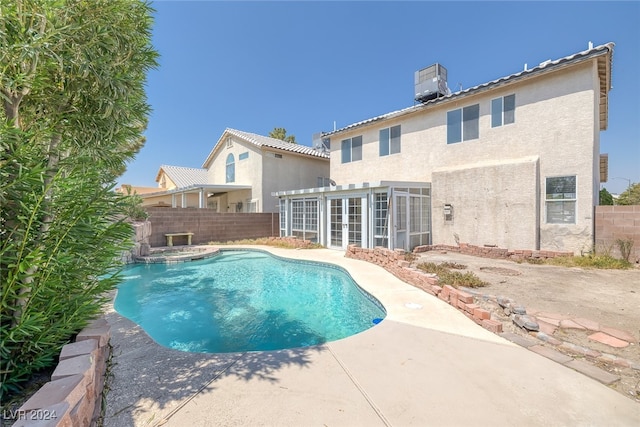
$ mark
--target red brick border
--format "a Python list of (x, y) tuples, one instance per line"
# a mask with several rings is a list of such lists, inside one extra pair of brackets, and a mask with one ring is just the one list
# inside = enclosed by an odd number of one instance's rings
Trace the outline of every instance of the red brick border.
[(495, 247), (484, 247), (472, 245), (465, 243), (461, 243), (457, 246), (439, 244), (435, 245), (427, 245), (417, 246), (413, 252), (418, 253), (436, 250), (453, 252), (480, 257), (499, 259), (510, 259), (514, 260), (533, 259), (546, 259), (564, 256), (574, 256), (573, 252), (567, 252), (540, 250), (513, 250)]
[(442, 287), (438, 285), (438, 279), (436, 275), (427, 273), (417, 269), (410, 267), (410, 262), (405, 259), (406, 255), (405, 250), (397, 249), (393, 251), (385, 248), (378, 247), (374, 249), (368, 249), (350, 245), (345, 253), (345, 257), (367, 261), (382, 267), (403, 281), (423, 290), (428, 293), (435, 296), (461, 311), (476, 323), (493, 332), (502, 333), (502, 325), (500, 321), (492, 320), (490, 312), (480, 308), (475, 304), (473, 295), (454, 288), (448, 284)]
[(110, 327), (104, 318), (100, 318), (89, 325), (78, 334), (75, 342), (65, 345), (61, 350), (59, 363), (53, 373), (50, 382), (45, 384), (18, 409), (18, 419), (13, 427), (32, 426), (87, 426), (95, 424), (100, 415), (107, 361), (109, 357), (110, 349), (108, 345), (110, 337)]

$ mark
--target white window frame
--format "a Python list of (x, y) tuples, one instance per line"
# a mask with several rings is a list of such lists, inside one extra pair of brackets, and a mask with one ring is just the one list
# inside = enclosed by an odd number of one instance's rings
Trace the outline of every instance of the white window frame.
[[(480, 138), (479, 122), (480, 114), (480, 104), (474, 104), (448, 111), (447, 114), (447, 144), (452, 144), (476, 139)], [(466, 120), (469, 124), (473, 120), (475, 120), (475, 124), (473, 127), (473, 132), (467, 127), (465, 127), (465, 117), (471, 114), (472, 111), (477, 109), (477, 115), (473, 118)], [(453, 140), (450, 141), (450, 133), (452, 129), (452, 125), (455, 125), (457, 133), (459, 132), (459, 139)], [(455, 118), (455, 124), (453, 121), (453, 113), (459, 113), (460, 118)]]
[[(578, 184), (576, 175), (562, 175), (558, 176), (549, 176), (545, 178), (545, 224), (576, 224), (577, 214), (577, 192)], [(548, 183), (549, 179), (556, 179), (559, 178), (574, 178), (574, 193), (549, 193), (548, 188)], [(563, 216), (571, 219), (572, 220), (551, 221), (549, 213), (549, 209), (552, 205), (562, 204), (563, 212)], [(568, 197), (550, 198), (550, 194), (573, 194), (573, 197)], [(573, 205), (572, 211), (567, 216), (564, 212), (568, 211), (564, 208), (565, 204)]]
[(279, 222), (280, 236), (285, 238), (288, 234), (287, 232), (288, 228), (287, 226), (288, 214), (288, 199), (279, 199)]
[(232, 152), (227, 156), (226, 160), (225, 177), (225, 183), (234, 183), (235, 181), (235, 157)]
[[(515, 123), (515, 94), (511, 94), (502, 97), (491, 99), (491, 128), (501, 127), (501, 126)], [(506, 98), (513, 98), (513, 108), (510, 110), (505, 110)]]
[(258, 209), (258, 205), (259, 199), (247, 199), (246, 202), (246, 208), (245, 212), (250, 213), (255, 213), (259, 212)]
[[(360, 135), (354, 137), (345, 139), (341, 141), (341, 163), (349, 163), (362, 160), (363, 137)], [(354, 150), (353, 143), (355, 139), (359, 139), (359, 150)], [(348, 158), (349, 159), (345, 160), (345, 153), (348, 153)], [(358, 158), (355, 158), (354, 153), (359, 155)]]
[(299, 198), (299, 199), (290, 199), (291, 210), (291, 234), (300, 238), (309, 240), (310, 235), (314, 237), (317, 243), (320, 231), (319, 224), (319, 216), (320, 218), (319, 207), (320, 203), (318, 198)]
[[(389, 127), (380, 129), (379, 134), (379, 156), (381, 157), (399, 153), (401, 152), (401, 125), (398, 125)], [(393, 134), (396, 129), (398, 132), (397, 139), (393, 137)]]

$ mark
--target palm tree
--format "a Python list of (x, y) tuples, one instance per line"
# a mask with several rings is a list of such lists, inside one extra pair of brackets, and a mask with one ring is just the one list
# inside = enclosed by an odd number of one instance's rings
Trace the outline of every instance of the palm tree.
[(287, 135), (287, 132), (285, 128), (280, 128), (276, 127), (270, 132), (268, 136), (272, 138), (277, 139), (294, 144), (297, 144), (296, 140), (294, 135)]

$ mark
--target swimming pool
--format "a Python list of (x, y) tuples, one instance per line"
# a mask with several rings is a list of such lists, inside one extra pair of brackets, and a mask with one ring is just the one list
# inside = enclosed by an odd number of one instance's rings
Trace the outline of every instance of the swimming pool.
[(119, 286), (114, 305), (117, 312), (140, 325), (155, 341), (164, 346), (183, 351), (216, 353), (275, 350), (315, 345), (347, 337), (368, 329), (385, 317), (386, 313), (382, 305), (358, 286), (343, 268), (324, 263), (292, 260), (275, 256), (261, 250), (222, 250), (220, 254), (209, 259), (177, 264), (138, 264), (125, 270), (125, 280)]

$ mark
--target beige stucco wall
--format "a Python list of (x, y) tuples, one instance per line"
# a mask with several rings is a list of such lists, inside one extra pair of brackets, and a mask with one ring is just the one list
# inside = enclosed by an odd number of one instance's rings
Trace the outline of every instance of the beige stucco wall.
[[(226, 194), (224, 202), (221, 200), (221, 212), (235, 212), (235, 203), (242, 202), (244, 207), (249, 200), (258, 200), (258, 212), (278, 212), (277, 199), (270, 194), (274, 191), (316, 187), (317, 177), (329, 177), (329, 159), (313, 158), (292, 153), (265, 149), (261, 148), (237, 138), (232, 137), (232, 147), (226, 147), (226, 141), (221, 142), (222, 146), (215, 152), (208, 170), (209, 183), (226, 184), (226, 159), (229, 154), (233, 154), (235, 161), (235, 181), (230, 185), (251, 185), (251, 190), (232, 191)], [(249, 152), (248, 158), (239, 161), (239, 154)], [(283, 156), (280, 158), (273, 157), (276, 152)]]
[[(488, 178), (488, 170), (476, 166), (478, 162), (495, 162), (514, 163), (525, 157), (536, 156), (540, 159), (537, 182), (532, 182), (530, 171), (513, 175), (513, 188), (526, 189), (527, 195), (536, 190), (536, 198), (529, 198), (529, 209), (536, 213), (527, 216), (526, 220), (530, 235), (513, 241), (514, 249), (524, 248), (580, 251), (591, 245), (593, 238), (593, 206), (597, 203), (598, 183), (597, 163), (599, 150), (598, 107), (598, 94), (599, 88), (595, 63), (588, 62), (573, 67), (493, 89), (487, 92), (453, 100), (413, 114), (382, 121), (331, 137), (331, 178), (339, 184), (384, 180), (432, 181), (434, 194), (440, 192), (434, 180), (434, 170), (470, 168), (469, 173), (451, 172), (453, 176), (463, 178), (467, 182), (481, 183)], [(545, 177), (577, 175), (577, 201), (576, 224), (567, 225), (545, 224)], [(454, 144), (446, 144), (446, 111), (480, 103), (479, 138)], [(491, 100), (497, 97), (516, 93), (515, 123), (491, 129)], [(402, 126), (401, 153), (383, 157), (379, 156), (379, 130), (397, 124)], [(363, 135), (363, 160), (341, 164), (341, 139)], [(433, 221), (433, 243), (446, 243), (438, 240), (451, 233)], [(483, 245), (487, 243), (484, 235), (470, 235), (467, 243)], [(490, 188), (496, 195), (509, 188), (506, 181), (500, 180), (496, 184), (506, 187)], [(493, 217), (486, 212), (476, 220), (480, 223), (492, 224)], [(450, 190), (465, 195), (464, 185), (451, 185)], [(530, 246), (539, 232), (540, 247)], [(444, 183), (443, 172), (439, 172), (438, 181)], [(534, 218), (540, 218), (538, 226)]]
[[(480, 162), (466, 167), (437, 170), (432, 173), (432, 241), (440, 244), (455, 245), (456, 241), (481, 245), (493, 245), (503, 248), (533, 248), (537, 246), (538, 202), (537, 190), (538, 174), (538, 156), (534, 156), (501, 163)], [(454, 207), (451, 221), (445, 221), (444, 210), (445, 203)]]
[[(260, 179), (262, 165), (260, 148), (232, 137), (232, 143), (231, 147), (226, 147), (226, 141), (221, 141), (222, 146), (216, 150), (208, 168), (208, 178), (210, 183), (220, 184), (241, 185), (249, 185), (254, 186)], [(229, 154), (233, 154), (235, 161), (235, 182), (226, 183), (226, 161)], [(248, 158), (243, 160), (239, 160), (240, 154), (249, 152)]]
[[(163, 195), (151, 196), (147, 196), (143, 198), (143, 206), (172, 206), (172, 194), (161, 194)], [(195, 193), (187, 193), (186, 202), (185, 207), (190, 207), (199, 208), (199, 195)], [(182, 194), (176, 194), (176, 207), (182, 207)]]
[(329, 177), (330, 168), (328, 159), (314, 158), (299, 155), (279, 152), (283, 158), (277, 158), (273, 156), (273, 152), (265, 150), (265, 154), (263, 157), (263, 176), (260, 184), (256, 186), (256, 193), (260, 192), (264, 201), (263, 212), (279, 212), (278, 199), (270, 194), (273, 192), (317, 187), (317, 177)]
[(157, 183), (158, 181), (158, 188), (165, 189), (169, 190), (177, 187), (176, 185), (171, 179), (164, 171), (165, 170), (161, 170), (158, 176)]

